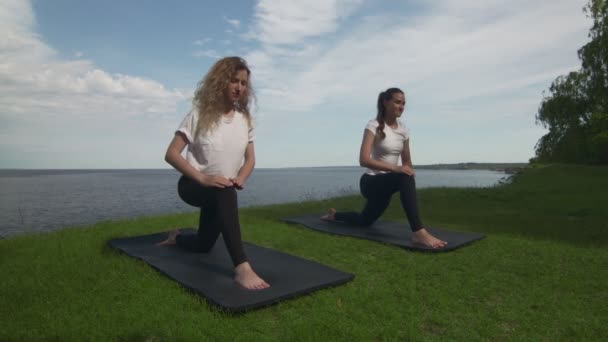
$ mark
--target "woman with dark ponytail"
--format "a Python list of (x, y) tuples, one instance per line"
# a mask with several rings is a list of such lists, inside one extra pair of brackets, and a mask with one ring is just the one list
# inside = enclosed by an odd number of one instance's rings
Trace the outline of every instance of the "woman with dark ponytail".
[(401, 203), (413, 232), (412, 239), (414, 243), (434, 248), (444, 248), (448, 243), (433, 236), (426, 230), (419, 217), (414, 176), (415, 175), (410, 154), (408, 131), (399, 119), (404, 111), (405, 103), (405, 96), (402, 90), (395, 88), (390, 88), (379, 94), (377, 105), (378, 112), (375, 119), (369, 121), (365, 129), (360, 151), (359, 164), (367, 169), (360, 179), (360, 189), (362, 194), (367, 200), (362, 212), (337, 212), (333, 207), (321, 219), (327, 221), (339, 221), (358, 226), (369, 226), (375, 222), (387, 208), (394, 193), (399, 191)]

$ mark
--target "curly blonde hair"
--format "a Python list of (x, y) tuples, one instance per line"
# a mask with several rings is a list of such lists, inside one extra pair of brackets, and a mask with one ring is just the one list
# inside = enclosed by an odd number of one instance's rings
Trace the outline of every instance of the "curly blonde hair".
[(205, 133), (212, 130), (216, 127), (224, 112), (228, 110), (233, 104), (226, 104), (225, 91), (232, 78), (241, 70), (246, 70), (248, 76), (247, 81), (247, 86), (243, 94), (235, 105), (237, 110), (243, 113), (247, 120), (249, 127), (252, 125), (251, 121), (250, 104), (255, 100), (255, 96), (250, 79), (251, 72), (245, 60), (239, 57), (226, 57), (217, 61), (198, 84), (193, 99), (193, 105), (197, 107), (199, 112), (199, 116), (196, 133)]

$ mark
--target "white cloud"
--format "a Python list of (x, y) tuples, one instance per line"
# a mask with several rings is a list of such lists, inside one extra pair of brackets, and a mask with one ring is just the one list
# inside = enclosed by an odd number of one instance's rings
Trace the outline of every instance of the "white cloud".
[(205, 39), (200, 39), (193, 42), (194, 45), (202, 46), (213, 40), (210, 38), (203, 38)]
[[(410, 12), (392, 3), (391, 12), (374, 12), (348, 20), (350, 15), (357, 13), (358, 2), (350, 3), (344, 16), (337, 15), (338, 1), (323, 1), (299, 4), (261, 0), (256, 8), (254, 30), (248, 37), (259, 41), (260, 47), (244, 56), (252, 66), (259, 97), (262, 119), (269, 125), (277, 125), (289, 113), (294, 126), (311, 119), (309, 113), (323, 117), (322, 122), (338, 127), (344, 123), (343, 119), (354, 114), (366, 118), (373, 114), (377, 93), (391, 86), (403, 87), (408, 95), (408, 113), (425, 113), (428, 121), (448, 120), (457, 129), (467, 130), (465, 120), (495, 121), (496, 129), (526, 117), (533, 118), (520, 123), (522, 131), (534, 131), (534, 113), (542, 97), (541, 93), (554, 78), (578, 67), (577, 49), (584, 44), (590, 24), (582, 12), (583, 0), (506, 1), (494, 0), (488, 2), (447, 0), (422, 4), (427, 7), (422, 11)], [(504, 112), (500, 106), (511, 101), (525, 104)], [(328, 111), (335, 107), (345, 108), (348, 112)], [(488, 97), (494, 98), (493, 104), (482, 105)], [(521, 153), (529, 153), (536, 141), (529, 141), (530, 150)], [(408, 117), (408, 122), (416, 123), (416, 119)]]
[[(113, 163), (105, 164), (119, 167), (120, 162), (134, 158), (128, 139), (117, 139), (113, 134), (121, 127), (126, 132), (131, 131), (131, 137), (142, 136), (141, 130), (147, 132), (167, 122), (185, 96), (182, 90), (170, 90), (157, 81), (135, 76), (110, 73), (101, 69), (89, 60), (62, 60), (58, 55), (35, 31), (35, 18), (30, 2), (18, 0), (0, 2), (0, 30), (5, 38), (0, 40), (0, 128), (0, 151), (3, 156), (0, 167), (108, 167), (99, 161), (115, 159)], [(106, 149), (118, 140), (125, 142), (122, 149)], [(77, 150), (91, 152), (68, 156), (72, 152)], [(80, 58), (83, 53), (76, 51), (74, 56)]]
[(337, 0), (329, 1), (321, 0), (312, 0), (304, 2), (289, 2), (278, 0), (262, 0), (257, 3), (255, 14), (256, 23), (250, 36), (255, 36), (261, 43), (270, 45), (298, 43), (307, 38), (316, 37), (320, 35), (333, 32), (337, 29), (339, 20), (351, 14), (361, 2), (349, 0), (343, 1)]
[[(234, 48), (247, 59), (253, 70), (253, 79), (258, 97), (258, 154), (260, 166), (337, 165), (354, 164), (362, 126), (373, 115), (377, 93), (391, 86), (403, 87), (409, 97), (405, 119), (417, 142), (412, 146), (416, 163), (456, 161), (504, 161), (501, 156), (509, 156), (511, 161), (527, 160), (543, 129), (534, 125), (534, 114), (545, 90), (554, 78), (578, 67), (576, 52), (585, 42), (590, 23), (581, 12), (586, 0), (488, 1), (464, 0), (363, 2), (359, 0), (318, 0), (303, 2), (260, 0), (255, 7), (250, 27), (242, 29), (243, 22), (225, 17), (231, 31), (241, 29), (248, 41), (238, 48), (255, 46), (246, 53)], [(166, 116), (184, 103), (184, 90), (168, 89), (158, 82), (140, 77), (108, 73), (89, 60), (63, 60), (36, 32), (36, 21), (29, 1), (9, 0), (0, 2), (0, 118), (0, 155), (17, 157), (29, 151), (39, 156), (51, 156), (58, 151), (93, 151), (120, 166), (113, 154), (123, 145), (133, 144), (135, 150), (155, 156), (168, 141), (158, 142), (158, 137), (175, 127), (175, 119)], [(193, 41), (194, 57), (219, 58), (222, 51), (211, 49), (211, 37)], [(93, 130), (109, 132), (113, 142), (86, 134)], [(147, 167), (125, 153), (121, 160), (133, 160), (133, 167)], [(228, 48), (236, 44), (224, 44), (223, 37), (214, 37), (213, 42)], [(48, 133), (52, 127), (59, 127), (60, 133)], [(517, 153), (504, 145), (517, 146)], [(154, 152), (143, 150), (154, 144)]]
[[(316, 49), (309, 46), (292, 46), (289, 51), (298, 51), (286, 57), (284, 52), (267, 47), (250, 54), (251, 63), (259, 70), (258, 80), (273, 91), (278, 80), (289, 80), (280, 83), (287, 95), (283, 100), (292, 108), (309, 109), (335, 96), (342, 96), (354, 92), (364, 94), (374, 93), (393, 84), (418, 86), (424, 89), (434, 88), (446, 92), (439, 101), (451, 101), (494, 91), (504, 91), (523, 86), (526, 80), (533, 79), (537, 82), (556, 77), (555, 70), (564, 71), (576, 65), (576, 51), (581, 39), (571, 40), (570, 54), (564, 56), (564, 39), (581, 37), (588, 27), (579, 6), (573, 5), (571, 1), (549, 2), (511, 13), (503, 13), (497, 10), (506, 6), (491, 6), (473, 7), (472, 2), (464, 5), (467, 17), (460, 17), (464, 10), (448, 0), (420, 18), (400, 21), (396, 24), (382, 26), (382, 22), (396, 22), (382, 17), (361, 25), (351, 33), (343, 33), (333, 46)], [(491, 16), (497, 20), (480, 27), (473, 23), (483, 21), (478, 17)], [(266, 32), (268, 38), (289, 31), (277, 26), (275, 30)], [(325, 25), (310, 25), (319, 30), (309, 30), (306, 34), (319, 34)], [(335, 29), (337, 20), (328, 20), (325, 26)], [(572, 22), (573, 10), (578, 12), (580, 19)], [(267, 13), (259, 18), (264, 21), (275, 16)], [(275, 41), (261, 37), (263, 43)], [(567, 19), (570, 25), (562, 25)], [(282, 44), (267, 44), (272, 47)]]
[[(216, 59), (221, 57), (221, 54), (217, 50), (210, 48), (205, 49), (201, 48), (193, 52), (191, 55), (197, 58), (205, 58)], [(194, 41), (194, 45), (203, 46), (214, 40), (211, 38), (206, 38)], [(225, 45), (229, 45), (231, 41), (225, 40), (220, 40), (219, 42)]]
[(9, 61), (19, 60), (24, 62), (35, 61), (42, 59), (49, 58), (54, 55), (54, 51), (43, 43), (31, 30), (34, 24), (34, 16), (29, 2), (16, 0), (0, 2), (0, 30), (4, 36), (0, 41), (0, 60), (3, 64)]
[(236, 29), (238, 29), (240, 26), (241, 22), (237, 19), (232, 19), (224, 17), (227, 23), (234, 27)]
[(203, 57), (216, 59), (221, 57), (219, 53), (215, 50), (214, 49), (210, 49), (208, 50), (198, 50), (193, 53), (193, 56), (196, 57)]
[(99, 69), (91, 61), (63, 61), (58, 59), (54, 50), (45, 44), (34, 30), (35, 25), (33, 12), (29, 3), (24, 1), (4, 2), (0, 6), (0, 31), (8, 33), (8, 37), (0, 47), (0, 115), (3, 121), (18, 115), (34, 113), (38, 115), (53, 114), (72, 115), (88, 115), (96, 113), (116, 113), (131, 114), (160, 112), (164, 113), (174, 111), (177, 102), (185, 96), (178, 90), (168, 90), (161, 84), (155, 81), (133, 76), (109, 73)]

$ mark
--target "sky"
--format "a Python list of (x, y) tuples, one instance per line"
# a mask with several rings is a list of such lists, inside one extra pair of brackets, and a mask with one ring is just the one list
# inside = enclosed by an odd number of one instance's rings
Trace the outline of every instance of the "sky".
[(366, 123), (375, 116), (378, 93), (395, 86), (405, 90), (407, 105), (401, 121), (409, 128), (413, 165), (468, 162), (527, 162), (534, 154), (534, 145), (547, 130), (534, 122), (538, 107), (554, 78), (580, 68), (577, 50), (587, 42), (591, 21), (583, 14), (584, 0), (459, 0), (411, 1), (315, 0), (199, 1), (0, 0), (0, 168), (49, 169), (104, 169), (169, 168), (163, 157), (176, 129), (189, 110), (196, 85), (215, 61), (224, 56), (239, 55), (248, 61), (257, 98), (254, 112), (256, 167), (267, 168), (357, 165), (359, 148)]

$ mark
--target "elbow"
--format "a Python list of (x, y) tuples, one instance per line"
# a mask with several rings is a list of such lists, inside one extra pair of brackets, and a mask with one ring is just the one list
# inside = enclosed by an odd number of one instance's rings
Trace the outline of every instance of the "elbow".
[(172, 154), (170, 150), (167, 150), (167, 151), (164, 157), (165, 162), (166, 162), (171, 165), (173, 165), (172, 161), (173, 159)]
[(359, 166), (364, 167), (368, 167), (368, 162), (367, 158), (361, 157), (359, 159)]

